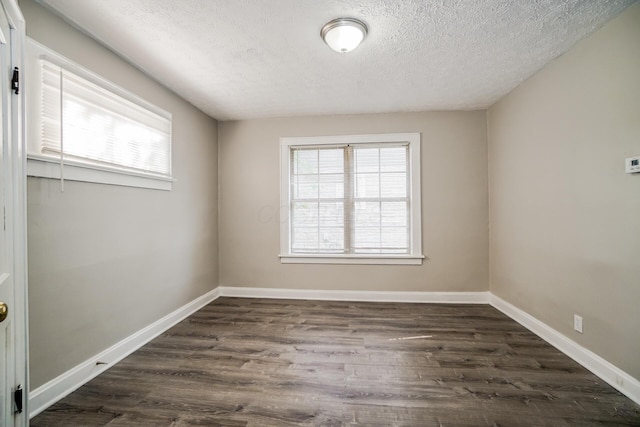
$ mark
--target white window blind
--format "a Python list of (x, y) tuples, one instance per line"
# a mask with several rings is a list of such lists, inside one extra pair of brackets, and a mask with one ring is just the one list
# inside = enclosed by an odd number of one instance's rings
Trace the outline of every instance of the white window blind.
[(411, 253), (410, 207), (410, 178), (409, 143), (383, 144), (371, 144), (290, 147), (290, 200), (291, 254), (352, 254), (399, 255)]
[(69, 160), (99, 165), (104, 167), (167, 178), (171, 177), (171, 119), (135, 103), (45, 59), (40, 59), (40, 154), (60, 157), (62, 161)]

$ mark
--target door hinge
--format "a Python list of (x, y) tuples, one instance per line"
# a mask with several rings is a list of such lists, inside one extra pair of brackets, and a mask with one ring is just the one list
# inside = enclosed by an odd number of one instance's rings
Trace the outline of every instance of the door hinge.
[(14, 393), (15, 413), (22, 413), (23, 409), (23, 391), (21, 385), (18, 385), (15, 390)]
[(12, 79), (11, 84), (11, 90), (13, 90), (15, 94), (19, 94), (19, 69), (18, 67), (14, 67)]

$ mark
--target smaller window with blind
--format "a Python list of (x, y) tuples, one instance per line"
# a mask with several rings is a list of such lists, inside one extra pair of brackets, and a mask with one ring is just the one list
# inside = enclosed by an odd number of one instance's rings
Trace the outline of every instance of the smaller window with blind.
[(170, 190), (172, 181), (171, 166), (171, 115), (131, 93), (109, 82), (32, 40), (27, 41), (27, 63), (31, 90), (27, 99), (27, 107), (30, 113), (30, 130), (27, 143), (28, 153), (28, 175), (104, 183)]
[(421, 264), (423, 257), (421, 251), (420, 174), (420, 134), (387, 134), (320, 137), (281, 138), (281, 259), (283, 263), (322, 263)]

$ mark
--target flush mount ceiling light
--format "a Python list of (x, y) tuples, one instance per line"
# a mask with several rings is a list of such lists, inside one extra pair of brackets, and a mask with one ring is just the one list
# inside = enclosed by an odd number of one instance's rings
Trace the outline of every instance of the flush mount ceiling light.
[(345, 53), (354, 49), (363, 41), (367, 34), (368, 29), (365, 23), (355, 18), (337, 18), (327, 23), (321, 30), (321, 36), (330, 48), (339, 53)]

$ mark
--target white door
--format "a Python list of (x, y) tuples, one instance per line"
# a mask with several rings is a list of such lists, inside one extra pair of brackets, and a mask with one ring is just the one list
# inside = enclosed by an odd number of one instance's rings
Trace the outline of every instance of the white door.
[(12, 427), (16, 424), (14, 400), (14, 393), (17, 386), (16, 379), (16, 312), (24, 311), (16, 307), (16, 294), (14, 268), (14, 245), (13, 212), (15, 191), (13, 175), (14, 171), (14, 155), (11, 131), (12, 126), (11, 113), (12, 105), (10, 85), (12, 76), (11, 45), (11, 32), (7, 16), (4, 7), (0, 7), (0, 92), (1, 98), (0, 107), (1, 111), (0, 130), (1, 137), (0, 164), (1, 169), (0, 180), (0, 338), (0, 426)]

